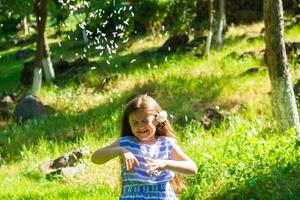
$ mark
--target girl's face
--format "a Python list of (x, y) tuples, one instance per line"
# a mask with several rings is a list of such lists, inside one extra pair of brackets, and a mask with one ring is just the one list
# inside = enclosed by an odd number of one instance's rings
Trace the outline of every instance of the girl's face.
[(135, 137), (136, 136), (139, 140), (144, 141), (149, 141), (155, 138), (156, 127), (158, 124), (159, 123), (155, 120), (155, 116), (152, 114), (138, 110), (129, 114), (129, 123), (132, 131)]

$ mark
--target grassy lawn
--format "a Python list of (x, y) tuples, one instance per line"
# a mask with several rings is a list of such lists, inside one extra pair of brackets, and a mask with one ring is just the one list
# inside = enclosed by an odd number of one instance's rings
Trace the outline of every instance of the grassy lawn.
[[(42, 164), (77, 148), (87, 146), (93, 151), (114, 141), (119, 136), (120, 120), (125, 101), (134, 94), (149, 92), (153, 94), (162, 107), (168, 112), (176, 133), (178, 142), (183, 149), (198, 165), (198, 174), (187, 178), (187, 190), (180, 195), (180, 199), (297, 199), (300, 195), (300, 160), (299, 141), (292, 130), (283, 134), (275, 129), (269, 93), (271, 89), (268, 73), (260, 51), (264, 49), (264, 40), (258, 36), (262, 27), (262, 22), (246, 27), (230, 27), (221, 50), (212, 50), (210, 58), (196, 58), (192, 52), (168, 54), (160, 54), (155, 51), (167, 38), (164, 37), (154, 43), (150, 37), (132, 39), (131, 44), (125, 47), (107, 63), (107, 58), (91, 53), (89, 59), (96, 62), (71, 78), (61, 77), (54, 83), (44, 84), (38, 96), (44, 104), (52, 108), (49, 117), (38, 121), (32, 121), (19, 125), (12, 121), (0, 123), (0, 182), (1, 188), (0, 199), (117, 199), (120, 192), (119, 161), (115, 159), (101, 166), (93, 165), (87, 156), (81, 164), (84, 168), (75, 178), (61, 177), (49, 180), (40, 170)], [(21, 88), (19, 80), (23, 62), (15, 60), (14, 55), (21, 47), (13, 47), (0, 52), (0, 92), (8, 91), (23, 94), (29, 92), (30, 88)], [(62, 55), (64, 59), (74, 60), (75, 54), (83, 52), (83, 47), (79, 42), (51, 36), (49, 40), (53, 61), (57, 62)], [(218, 106), (226, 118), (220, 127), (205, 131), (201, 122), (205, 108)], [(286, 31), (286, 40), (291, 41), (299, 41), (299, 25)], [(239, 59), (230, 55), (235, 52), (239, 55), (253, 50), (258, 56)], [(290, 70), (294, 83), (297, 79), (299, 73), (298, 64), (290, 64)], [(116, 75), (116, 78), (103, 90), (102, 83), (104, 79)], [(249, 68), (259, 68), (257, 73), (244, 74)], [(250, 37), (257, 37), (254, 41), (246, 39)], [(34, 48), (33, 43), (25, 48)]]

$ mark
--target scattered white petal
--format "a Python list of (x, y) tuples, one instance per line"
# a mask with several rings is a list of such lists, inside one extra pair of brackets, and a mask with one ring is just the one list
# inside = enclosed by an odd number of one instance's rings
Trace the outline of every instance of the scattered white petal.
[(136, 61), (136, 59), (133, 59), (129, 62), (132, 63)]
[(98, 46), (96, 46), (95, 49), (99, 49), (102, 50), (106, 48), (100, 45)]

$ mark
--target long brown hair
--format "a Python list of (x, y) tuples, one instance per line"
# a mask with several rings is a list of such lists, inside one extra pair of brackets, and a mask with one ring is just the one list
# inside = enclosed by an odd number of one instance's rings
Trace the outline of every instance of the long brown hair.
[[(137, 110), (139, 110), (148, 113), (152, 113), (156, 116), (162, 109), (156, 101), (151, 97), (146, 94), (142, 94), (144, 95), (139, 95), (130, 100), (125, 109), (123, 114), (121, 128), (121, 136), (134, 136), (131, 129), (129, 122), (129, 115), (133, 112)], [(156, 130), (155, 135), (158, 136), (162, 136), (171, 137), (175, 138), (174, 132), (168, 119), (166, 121), (158, 124)], [(186, 188), (184, 182), (183, 184), (183, 179), (178, 175), (176, 174), (174, 178), (171, 182), (171, 185), (177, 195), (179, 193)]]
[[(129, 115), (133, 112), (137, 110), (138, 110), (149, 113), (153, 113), (154, 116), (157, 116), (158, 113), (163, 110), (161, 108), (155, 100), (151, 97), (147, 95), (139, 95), (131, 100), (128, 104), (124, 111), (122, 119), (121, 130), (121, 136), (134, 136), (130, 127), (129, 120)], [(166, 122), (160, 123), (158, 125), (155, 134), (156, 136), (160, 136), (175, 137), (171, 126), (169, 120), (164, 121)]]

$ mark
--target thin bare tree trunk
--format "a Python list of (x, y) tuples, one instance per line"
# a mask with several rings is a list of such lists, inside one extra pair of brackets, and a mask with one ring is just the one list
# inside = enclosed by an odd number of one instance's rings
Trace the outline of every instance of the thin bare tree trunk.
[(55, 75), (51, 59), (50, 55), (50, 51), (48, 43), (46, 34), (44, 32), (44, 40), (43, 51), (43, 55), (42, 64), (45, 77), (46, 82), (49, 82), (55, 79)]
[[(87, 32), (85, 28), (83, 29), (82, 30), (83, 41), (84, 45), (87, 45), (89, 41), (87, 34)], [(80, 21), (76, 15), (74, 15), (75, 18), (79, 25)]]
[(283, 131), (294, 127), (299, 135), (300, 131), (299, 118), (294, 94), (290, 77), (288, 70), (286, 53), (284, 39), (284, 26), (282, 2), (281, 0), (264, 0), (264, 14), (265, 32), (265, 36), (267, 59), (267, 63), (269, 70), (269, 74), (271, 82), (272, 89), (271, 93), (272, 97), (272, 106), (274, 115), (280, 129)]
[[(37, 29), (37, 38), (35, 64), (33, 83), (32, 90), (34, 94), (38, 93), (41, 87), (42, 83), (42, 75), (41, 71), (42, 67), (43, 66), (45, 75), (46, 81), (51, 81), (54, 77), (54, 72), (51, 61), (50, 56), (49, 49), (45, 33), (46, 24), (48, 9), (48, 0), (36, 0), (34, 3), (34, 10), (36, 15)], [(43, 64), (43, 59), (46, 59), (49, 66), (44, 65)]]
[(25, 35), (28, 35), (29, 33), (29, 26), (27, 20), (27, 16), (25, 16), (21, 22), (24, 32)]
[(213, 0), (209, 0), (209, 27), (209, 31), (207, 37), (206, 45), (205, 54), (206, 57), (209, 57), (210, 52), (211, 44), (213, 33), (213, 11), (214, 13), (213, 6)]
[(218, 25), (217, 40), (218, 47), (220, 48), (222, 47), (223, 39), (223, 30), (226, 24), (225, 6), (225, 0), (219, 0), (219, 21)]

